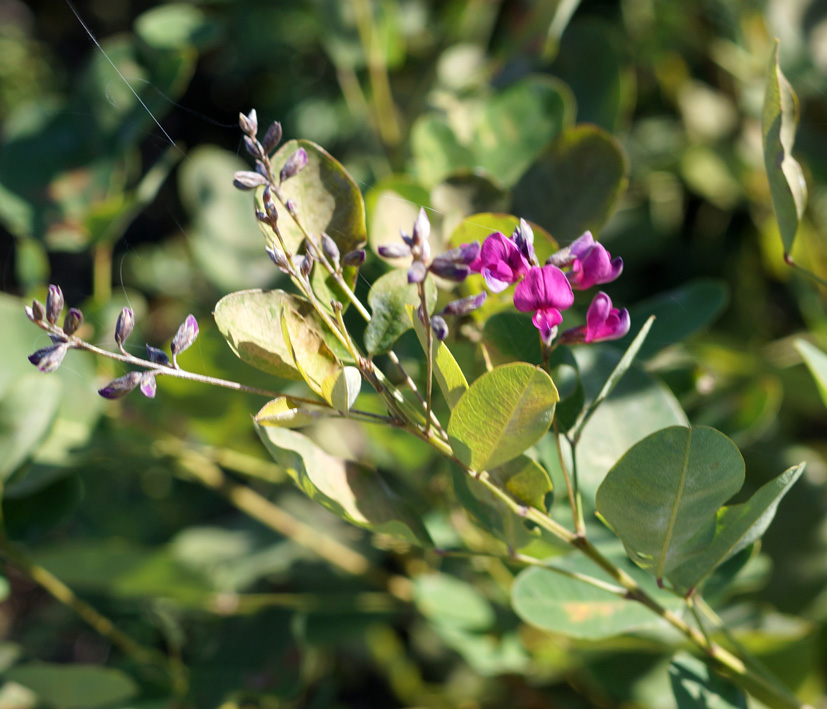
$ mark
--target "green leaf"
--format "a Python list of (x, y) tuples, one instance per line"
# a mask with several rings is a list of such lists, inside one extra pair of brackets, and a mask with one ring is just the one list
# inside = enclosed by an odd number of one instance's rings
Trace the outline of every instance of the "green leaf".
[[(364, 336), (365, 347), (370, 355), (382, 354), (388, 351), (399, 337), (412, 326), (406, 311), (408, 305), (418, 306), (420, 302), (416, 284), (409, 284), (407, 280), (407, 269), (395, 269), (377, 279), (374, 283), (368, 295), (368, 303), (372, 312), (372, 317), (366, 328)], [(430, 315), (436, 302), (436, 287), (431, 277), (425, 280), (426, 298)]]
[(587, 230), (597, 233), (610, 216), (627, 182), (628, 166), (626, 156), (617, 141), (602, 129), (584, 125), (567, 129), (554, 141), (538, 160), (526, 173), (514, 189), (514, 212), (545, 226), (559, 243), (565, 244), (574, 240)]
[(341, 413), (345, 413), (351, 409), (360, 392), (362, 380), (361, 373), (358, 368), (350, 366), (339, 369), (327, 376), (322, 383), (321, 393), (325, 400)]
[(539, 440), (549, 428), (559, 396), (553, 382), (546, 372), (539, 368), (525, 363), (513, 363), (500, 366), (478, 378), (460, 398), (452, 412), (447, 431), (453, 451), (464, 464), (477, 471), (495, 467), (516, 457)]
[(678, 709), (748, 709), (746, 697), (741, 690), (718, 675), (712, 673), (706, 663), (684, 652), (680, 652), (675, 656), (669, 669), (669, 675)]
[(448, 122), (445, 118), (432, 114), (423, 114), (415, 121), (411, 130), (411, 147), (416, 167), (416, 175), (421, 182), (427, 185), (434, 185), (451, 172), (472, 166), (474, 162), (473, 153), (469, 147), (461, 145)]
[[(483, 330), (483, 341), (488, 349), (492, 362), (496, 365), (517, 361), (538, 365), (542, 365), (543, 357), (541, 344), (537, 329), (533, 324), (531, 315), (514, 312), (513, 305), (513, 292), (507, 292), (506, 297), (509, 311), (496, 313), (487, 318)], [(491, 294), (480, 310), (484, 310), (492, 298)]]
[(810, 343), (805, 340), (797, 339), (794, 345), (806, 364), (814, 378), (823, 402), (827, 407), (827, 355)]
[(420, 612), (435, 624), (444, 625), (470, 630), (488, 630), (494, 622), (495, 616), (491, 603), (472, 585), (447, 574), (437, 573), (421, 574), (414, 580), (413, 589), (414, 602)]
[[(365, 210), (363, 199), (356, 183), (340, 163), (319, 146), (309, 140), (293, 140), (284, 144), (270, 161), (276, 178), (288, 158), (303, 147), (307, 154), (307, 164), (297, 175), (288, 179), (279, 187), (285, 200), (292, 200), (296, 204), (299, 221), (317, 242), (322, 232), (327, 233), (336, 243), (342, 255), (358, 248), (366, 241)], [(292, 253), (298, 253), (305, 237), (288, 212), (277, 202), (279, 217), (278, 225), (287, 249)], [(260, 223), (261, 228), (268, 242), (279, 246), (269, 227)]]
[(286, 429), (256, 425), (257, 430), (268, 451), (278, 465), (282, 467), (306, 495), (336, 515), (357, 526), (390, 535), (420, 546), (431, 546), (430, 538), (419, 516), (384, 481), (378, 471), (372, 470), (350, 461), (344, 461), (329, 455), (303, 435)]
[[(214, 315), (217, 326), (233, 351), (241, 360), (261, 370), (282, 378), (299, 380), (303, 378), (296, 368), (290, 349), (285, 341), (282, 329), (282, 312), (285, 306), (300, 317), (306, 330), (312, 330), (319, 338), (324, 339), (325, 326), (314, 311), (311, 304), (302, 298), (279, 290), (269, 291), (250, 290), (236, 292), (222, 298), (215, 307)], [(338, 357), (345, 358), (340, 346), (336, 348), (338, 342), (332, 339), (327, 344)]]
[[(441, 391), (450, 408), (454, 408), (459, 399), (468, 388), (468, 383), (462, 370), (446, 345), (433, 337), (431, 347), (434, 366), (434, 374)], [(407, 305), (407, 312), (422, 347), (426, 350), (426, 334), (424, 326), (416, 314), (415, 306)]]
[(747, 502), (725, 507), (717, 511), (717, 517), (714, 537), (709, 546), (699, 554), (692, 557), (666, 576), (678, 592), (684, 593), (695, 587), (720, 565), (762, 536), (772, 521), (779, 502), (799, 478), (805, 467), (803, 463), (790, 468), (774, 479), (762, 486)]
[(333, 413), (321, 407), (312, 407), (308, 405), (296, 403), (287, 397), (282, 396), (270, 401), (261, 408), (254, 418), (255, 422), (263, 426), (275, 426), (289, 428), (296, 428), (309, 425)]
[(134, 23), (135, 32), (150, 46), (157, 49), (175, 49), (190, 50), (194, 46), (200, 47), (217, 36), (217, 27), (208, 20), (201, 9), (193, 5), (182, 3), (174, 3), (153, 8), (141, 14)]
[[(378, 256), (377, 246), (387, 243), (399, 243), (399, 229), (410, 231), (421, 207), (430, 208), (430, 197), (428, 191), (408, 177), (400, 175), (393, 175), (378, 182), (366, 195), (366, 204), (369, 217), (368, 239), (370, 247)], [(396, 267), (407, 264), (403, 259), (384, 259)]]
[(786, 255), (791, 252), (796, 233), (807, 202), (807, 188), (801, 165), (791, 156), (798, 120), (799, 109), (796, 94), (781, 71), (779, 65), (779, 43), (776, 39), (770, 62), (762, 116), (762, 125), (765, 167), (769, 181), (772, 200)]
[(56, 709), (87, 709), (108, 708), (118, 703), (126, 702), (138, 694), (138, 687), (130, 677), (120, 670), (93, 665), (69, 664), (28, 663), (11, 668), (4, 672), (4, 679), (9, 682), (15, 682), (33, 691), (41, 701)]
[(5, 481), (29, 458), (34, 455), (40, 444), (48, 434), (56, 417), (61, 400), (62, 382), (50, 374), (33, 371), (20, 379), (6, 391), (5, 395), (0, 401), (0, 481)]
[(232, 183), (233, 172), (249, 169), (249, 165), (235, 154), (213, 146), (202, 146), (191, 151), (179, 169), (178, 184), (181, 201), (191, 220), (187, 241), (199, 269), (211, 283), (224, 292), (272, 285), (281, 275), (264, 252), (264, 245), (259, 234), (251, 195), (235, 188)]
[(342, 369), (341, 365), (312, 322), (304, 318), (299, 311), (287, 305), (282, 309), (281, 320), (282, 334), (293, 358), (294, 365), (310, 388), (319, 395), (323, 395), (323, 383)]
[[(545, 630), (576, 638), (597, 640), (620, 634), (657, 626), (663, 624), (660, 618), (641, 604), (629, 601), (622, 592), (618, 594), (552, 570), (533, 567), (520, 572), (511, 588), (511, 604), (518, 616), (527, 623)], [(658, 588), (653, 579), (636, 567), (619, 550), (615, 553), (603, 552), (613, 563), (634, 577), (646, 592), (667, 608), (677, 610), (682, 604), (681, 599)], [(583, 574), (605, 583), (612, 583), (612, 579), (583, 555), (571, 555), (549, 561), (549, 566), (571, 573)]]
[(611, 469), (597, 492), (596, 499), (597, 509), (623, 542), (634, 561), (660, 579), (709, 546), (715, 534), (717, 510), (740, 489), (744, 480), (744, 462), (736, 446), (724, 435), (708, 427), (687, 428), (675, 426), (658, 431), (632, 447)]

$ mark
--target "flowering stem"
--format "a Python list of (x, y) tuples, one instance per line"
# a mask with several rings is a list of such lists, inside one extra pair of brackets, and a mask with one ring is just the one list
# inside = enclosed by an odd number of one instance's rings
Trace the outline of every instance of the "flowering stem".
[(420, 306), (422, 315), (421, 319), (425, 333), (426, 376), (426, 420), (425, 433), (427, 434), (430, 428), (431, 422), (432, 393), (433, 377), (433, 353), (432, 349), (433, 333), (430, 321), (428, 317), (427, 302), (425, 287), (425, 280), (417, 284), (417, 289), (420, 301)]
[[(557, 450), (559, 464), (563, 474), (566, 486), (575, 527), (575, 533), (580, 536), (585, 536), (586, 532), (582, 512), (581, 506), (577, 504), (577, 499), (573, 483), (564, 460), (562, 452), (561, 441), (557, 419), (555, 418), (553, 423), (555, 439), (555, 446)], [(577, 465), (574, 456), (574, 452), (572, 448), (573, 464)]]

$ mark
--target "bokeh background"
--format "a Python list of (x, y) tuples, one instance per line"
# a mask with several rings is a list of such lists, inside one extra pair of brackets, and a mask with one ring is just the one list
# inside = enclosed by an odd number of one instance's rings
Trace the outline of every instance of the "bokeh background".
[[(521, 627), (507, 609), (507, 569), (497, 561), (429, 560), (401, 543), (349, 527), (303, 497), (267, 457), (250, 425), (261, 398), (163, 380), (157, 399), (104, 403), (94, 390), (122, 371), (85, 353), (71, 353), (59, 374), (35, 373), (24, 357), (47, 341), (24, 317), (20, 299), (44, 298), (46, 283), (60, 283), (69, 305), (83, 307), (86, 340), (111, 345), (115, 316), (126, 303), (137, 312), (135, 343), (165, 344), (190, 311), (202, 328), (187, 367), (258, 386), (265, 378), (234, 359), (211, 320), (212, 307), (227, 292), (286, 285), (264, 254), (249, 195), (233, 190), (232, 173), (247, 166), (237, 115), (256, 107), (261, 126), (279, 119), (286, 137), (313, 139), (341, 161), (366, 195), (370, 240), (409, 226), (420, 204), (444, 234), (469, 213), (491, 211), (528, 216), (565, 245), (583, 226), (564, 207), (588, 190), (587, 153), (550, 168), (540, 158), (561, 125), (585, 125), (616, 174), (590, 228), (626, 268), (611, 297), (637, 314), (657, 310), (669, 327), (645, 354), (646, 366), (684, 407), (692, 423), (713, 425), (734, 439), (748, 461), (744, 497), (791, 463), (808, 461), (806, 476), (785, 500), (751, 573), (722, 593), (728, 620), (746, 643), (799, 694), (817, 702), (824, 687), (827, 551), (824, 403), (791, 343), (798, 336), (826, 346), (825, 289), (785, 265), (761, 155), (761, 107), (774, 38), (780, 38), (780, 64), (801, 101), (795, 154), (804, 169), (811, 197), (793, 252), (796, 263), (823, 276), (827, 269), (827, 5), (816, 0), (591, 1), (245, 0), (186, 3), (107, 1), (0, 0), (0, 267), (4, 296), (0, 302), (0, 471), (6, 532), (43, 565), (144, 643), (164, 649), (189, 667), (189, 692), (183, 701), (8, 564), (3, 571), (0, 611), (0, 706), (37, 707), (30, 688), (55, 707), (235, 707), (523, 706), (527, 707), (674, 706), (665, 674), (668, 659), (658, 638), (634, 637), (592, 647)], [(481, 533), (452, 502), (447, 469), (419, 444), (382, 431), (321, 428), (314, 435), (337, 452), (372, 458), (422, 511), (438, 543), (484, 548)], [(424, 591), (415, 611), (330, 566), (289, 533), (250, 519), (214, 490), (192, 480), (192, 465), (244, 482), (285, 514), (351, 546), (382, 571), (415, 576), (428, 562), (469, 583)], [(50, 671), (89, 665), (118, 670), (89, 684)], [(543, 188), (550, 170), (574, 192), (562, 197)], [(382, 268), (368, 260), (358, 287), (362, 296)], [(401, 353), (416, 372), (415, 340), (403, 341)], [(471, 620), (444, 616), (457, 606), (470, 608)], [(62, 682), (83, 688), (77, 701)]]

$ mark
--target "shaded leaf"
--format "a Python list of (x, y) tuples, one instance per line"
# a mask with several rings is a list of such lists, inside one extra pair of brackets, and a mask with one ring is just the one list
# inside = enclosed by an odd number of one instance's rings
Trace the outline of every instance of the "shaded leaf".
[(489, 601), (473, 586), (452, 576), (441, 573), (430, 573), (417, 576), (413, 584), (413, 598), (418, 610), (433, 623), (471, 630), (485, 630), (491, 627), (495, 619), (494, 611)]
[(786, 254), (790, 254), (807, 199), (807, 188), (801, 165), (791, 156), (798, 120), (799, 109), (797, 96), (779, 67), (779, 43), (776, 39), (770, 62), (762, 116), (762, 126), (765, 168), (767, 173), (774, 208)]
[(675, 656), (669, 669), (669, 675), (678, 709), (748, 709), (746, 697), (741, 690), (718, 675), (712, 673), (707, 664), (684, 651)]
[(384, 481), (378, 471), (372, 470), (350, 461), (344, 461), (329, 455), (302, 434), (284, 429), (256, 425), (257, 431), (275, 462), (284, 469), (307, 496), (338, 516), (355, 525), (396, 537), (413, 544), (430, 546), (430, 538), (419, 516)]
[(120, 670), (93, 665), (82, 665), (78, 664), (64, 665), (44, 663), (29, 663), (11, 668), (4, 673), (4, 680), (15, 682), (33, 691), (39, 699), (55, 709), (88, 709), (107, 708), (117, 703), (128, 701), (138, 693), (138, 687), (130, 677)]
[(823, 402), (827, 407), (827, 355), (810, 343), (801, 339), (795, 340), (795, 347), (804, 360), (814, 378)]
[(292, 356), (296, 368), (309, 387), (317, 394), (322, 395), (323, 383), (341, 369), (341, 365), (311, 321), (306, 320), (298, 311), (286, 305), (282, 310), (281, 319), (282, 334)]
[(514, 212), (545, 226), (559, 243), (568, 244), (587, 230), (597, 233), (610, 216), (627, 182), (628, 164), (623, 150), (614, 138), (604, 131), (594, 126), (576, 126), (563, 132), (528, 170), (514, 189)]
[(462, 462), (474, 470), (480, 471), (500, 465), (516, 457), (536, 442), (549, 428), (559, 396), (553, 382), (546, 372), (539, 368), (525, 363), (513, 363), (500, 366), (478, 378), (462, 396), (452, 412), (448, 427), (448, 434), (453, 451)]
[(709, 546), (715, 534), (717, 510), (740, 489), (744, 480), (744, 462), (736, 446), (725, 436), (714, 429), (703, 427), (688, 428), (675, 426), (656, 432), (635, 445), (611, 469), (597, 492), (596, 499), (597, 509), (623, 542), (634, 561), (660, 579)]

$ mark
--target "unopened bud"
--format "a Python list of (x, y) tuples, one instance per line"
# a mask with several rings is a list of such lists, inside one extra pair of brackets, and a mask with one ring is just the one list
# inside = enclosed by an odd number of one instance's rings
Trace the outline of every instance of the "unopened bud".
[(478, 257), (480, 250), (480, 245), (478, 241), (465, 244), (445, 252), (436, 257), (434, 261), (442, 260), (464, 265), (470, 264)]
[(358, 249), (345, 254), (342, 258), (341, 263), (343, 267), (352, 266), (358, 267), (366, 261), (366, 251), (363, 249)]
[(64, 305), (64, 298), (60, 287), (56, 285), (49, 285), (45, 311), (47, 320), (52, 324), (55, 324), (63, 309)]
[(70, 308), (65, 316), (63, 324), (63, 330), (66, 335), (71, 335), (75, 333), (82, 323), (84, 318), (80, 310), (74, 308)]
[(446, 321), (439, 315), (433, 315), (430, 320), (432, 331), (437, 340), (441, 341), (445, 340), (449, 333), (449, 330)]
[(245, 135), (243, 139), (247, 151), (252, 157), (258, 158), (261, 154), (260, 146), (256, 140)]
[(535, 251), (533, 246), (534, 240), (534, 235), (532, 229), (526, 220), (521, 218), (519, 224), (515, 229), (511, 237), (513, 241), (517, 246), (522, 255), (531, 263), (536, 263)]
[(154, 372), (146, 372), (141, 376), (140, 385), (140, 390), (142, 394), (148, 398), (154, 398), (156, 394), (156, 381)]
[(251, 190), (261, 186), (265, 185), (269, 182), (266, 177), (258, 172), (248, 171), (237, 171), (234, 175), (233, 185), (237, 188), (243, 190)]
[(147, 357), (150, 361), (157, 364), (168, 366), (170, 362), (169, 358), (164, 351), (146, 344)]
[(282, 136), (282, 129), (279, 122), (273, 122), (269, 127), (262, 141), (265, 152), (269, 153), (280, 143)]
[(285, 206), (289, 214), (293, 217), (297, 217), (297, 203), (293, 200), (287, 200)]
[(393, 243), (395, 244), (383, 244), (378, 246), (377, 250), (380, 256), (390, 259), (400, 258), (404, 258), (411, 255), (411, 250), (409, 246), (405, 244)]
[(430, 224), (424, 208), (421, 208), (414, 224), (412, 238), (415, 243), (422, 244), (428, 241), (430, 234)]
[(239, 124), (242, 131), (246, 134), (254, 137), (258, 131), (257, 114), (255, 109), (252, 109), (247, 117), (243, 113), (239, 113)]
[(307, 154), (305, 148), (299, 148), (286, 161), (280, 172), (280, 182), (283, 182), (299, 173), (307, 165)]
[(57, 343), (48, 347), (37, 350), (28, 357), (29, 361), (36, 366), (42, 372), (47, 373), (55, 371), (61, 364), (69, 347), (67, 343)]
[(434, 275), (451, 281), (460, 282), (464, 280), (470, 273), (468, 266), (463, 265), (444, 260), (440, 257), (436, 257), (431, 264), (429, 269)]
[(172, 340), (170, 347), (174, 363), (176, 356), (190, 347), (198, 336), (199, 329), (196, 318), (190, 313), (183, 323), (179, 326), (178, 330)]
[(125, 375), (114, 380), (104, 387), (98, 390), (99, 395), (107, 399), (117, 399), (122, 397), (134, 390), (141, 382), (143, 374), (138, 371), (132, 371)]
[(25, 309), (27, 316), (33, 322), (37, 323), (42, 321), (45, 316), (45, 309), (42, 303), (35, 299), (34, 299), (30, 308), (28, 305)]
[(121, 312), (117, 320), (115, 331), (115, 341), (121, 351), (125, 351), (123, 345), (133, 330), (135, 322), (133, 310), (128, 307), (124, 307)]
[(408, 271), (407, 279), (409, 284), (420, 283), (424, 281), (427, 275), (427, 269), (422, 261), (414, 261)]
[(338, 266), (340, 258), (340, 251), (335, 241), (326, 233), (322, 233), (321, 238), (321, 247), (324, 254), (334, 265)]
[(445, 307), (442, 312), (444, 315), (453, 316), (463, 316), (482, 306), (487, 297), (487, 292), (484, 291), (476, 295), (467, 297), (450, 302)]
[(311, 271), (314, 263), (314, 260), (311, 254), (308, 252), (300, 259), (299, 268), (300, 273), (303, 277), (307, 278)]
[(271, 246), (266, 246), (265, 251), (276, 266), (281, 270), (285, 272), (289, 272), (289, 263), (281, 250)]
[(274, 199), (269, 184), (263, 192), (262, 197), (267, 217), (272, 226), (275, 226), (278, 220), (278, 213), (275, 201)]

